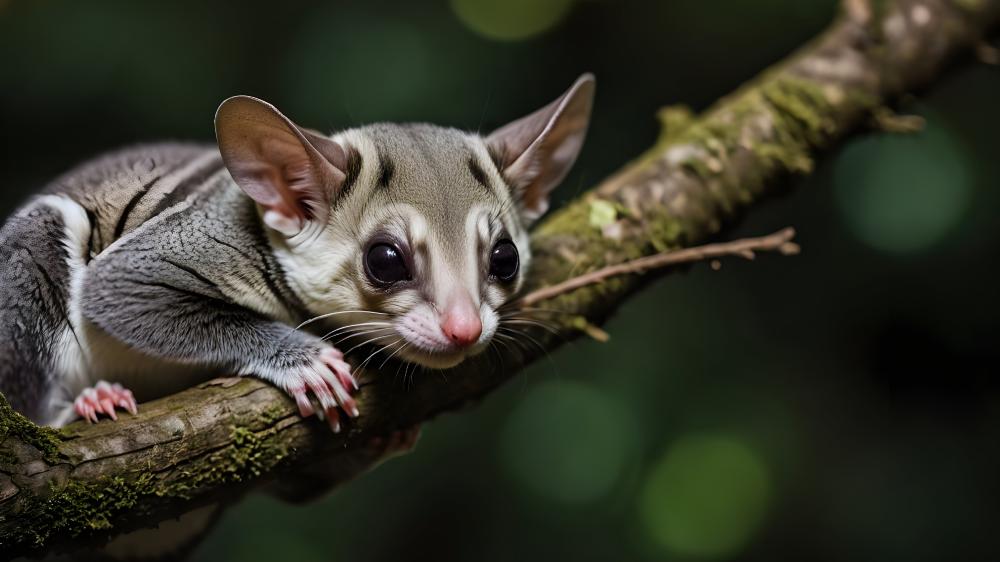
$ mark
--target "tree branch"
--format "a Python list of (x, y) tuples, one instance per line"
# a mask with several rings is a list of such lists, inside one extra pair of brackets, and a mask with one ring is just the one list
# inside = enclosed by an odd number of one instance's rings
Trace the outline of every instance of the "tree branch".
[(754, 259), (756, 252), (776, 251), (784, 255), (798, 254), (800, 250), (799, 246), (791, 241), (796, 233), (793, 228), (789, 227), (766, 236), (665, 251), (655, 254), (604, 267), (553, 285), (534, 290), (515, 301), (515, 306), (528, 307), (541, 301), (548, 300), (583, 287), (595, 284), (611, 277), (629, 274), (642, 274), (650, 270), (728, 256), (738, 256), (750, 260)]
[[(772, 191), (781, 177), (811, 172), (815, 155), (870, 120), (873, 110), (902, 93), (926, 85), (955, 54), (973, 49), (1000, 18), (1000, 0), (846, 0), (841, 16), (817, 39), (697, 117), (678, 107), (661, 112), (665, 128), (656, 144), (624, 169), (544, 221), (532, 236), (535, 257), (529, 290), (551, 286), (575, 275), (696, 243), (717, 234), (728, 221)], [(377, 462), (382, 452), (370, 445), (372, 437), (411, 426), (483, 396), (537, 356), (538, 351), (504, 357), (503, 369), (484, 359), (470, 361), (444, 376), (420, 376), (409, 389), (396, 384), (391, 365), (381, 373), (366, 372), (358, 399), (361, 415), (335, 436), (318, 422), (298, 418), (295, 406), (280, 391), (253, 379), (214, 381), (141, 406), (139, 416), (122, 416), (118, 422), (76, 423), (58, 432), (32, 425), (0, 401), (0, 558), (70, 548), (85, 542), (102, 542), (115, 533), (151, 525), (206, 503), (231, 500), (249, 489), (316, 465), (326, 481), (344, 480)], [(546, 306), (570, 313), (558, 322), (562, 337), (577, 333), (580, 319), (598, 324), (643, 283), (636, 275), (616, 275), (551, 298)], [(554, 348), (563, 338), (539, 333), (541, 345)], [(590, 220), (595, 211), (603, 218), (597, 226)]]

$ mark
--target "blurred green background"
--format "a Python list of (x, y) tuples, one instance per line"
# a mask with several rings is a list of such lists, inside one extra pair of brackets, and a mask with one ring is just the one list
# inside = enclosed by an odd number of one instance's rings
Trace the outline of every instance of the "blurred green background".
[[(1000, 253), (1000, 148), (1000, 71), (966, 59), (900, 110), (927, 117), (927, 130), (912, 137), (865, 133), (823, 159), (814, 176), (791, 181), (789, 193), (757, 207), (726, 236), (761, 235), (787, 225), (797, 226), (805, 253), (795, 258), (763, 257), (753, 264), (729, 259), (718, 273), (703, 265), (665, 279), (630, 301), (608, 325), (609, 344), (578, 340), (517, 377), (475, 409), (428, 423), (419, 447), (312, 505), (296, 508), (256, 495), (230, 511), (193, 557), (197, 560), (697, 560), (928, 560), (1000, 557), (1000, 449), (1000, 387), (996, 380), (998, 295), (994, 261)], [(653, 114), (660, 105), (682, 103), (702, 109), (819, 32), (836, 12), (834, 0), (685, 0), (648, 2), (599, 0), (440, 0), (432, 2), (113, 2), (102, 0), (0, 0), (0, 202), (5, 213), (45, 181), (85, 158), (120, 145), (155, 139), (213, 139), (212, 114), (221, 99), (240, 92), (266, 98), (304, 126), (330, 130), (382, 120), (420, 120), (486, 131), (552, 100), (583, 71), (595, 71), (599, 83), (593, 125), (581, 159), (555, 198), (560, 202), (591, 186), (651, 144), (657, 132)]]

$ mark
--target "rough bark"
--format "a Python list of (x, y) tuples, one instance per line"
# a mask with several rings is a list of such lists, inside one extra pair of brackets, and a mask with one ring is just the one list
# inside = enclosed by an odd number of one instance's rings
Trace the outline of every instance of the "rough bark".
[[(531, 288), (553, 285), (572, 275), (704, 240), (774, 189), (783, 176), (810, 172), (816, 154), (872, 120), (873, 111), (900, 94), (925, 86), (955, 55), (975, 46), (1000, 19), (1000, 0), (845, 0), (841, 14), (827, 31), (793, 55), (697, 116), (678, 106), (662, 110), (663, 134), (652, 148), (587, 194), (546, 218), (533, 235), (535, 257)], [(427, 373), (404, 385), (393, 366), (365, 374), (358, 400), (362, 415), (335, 436), (320, 422), (299, 419), (294, 405), (280, 391), (252, 379), (214, 381), (142, 406), (138, 416), (123, 415), (118, 422), (76, 423), (59, 432), (32, 425), (0, 401), (0, 558), (71, 548), (84, 542), (102, 542), (117, 532), (148, 526), (209, 502), (224, 501), (306, 466), (322, 465), (327, 482), (346, 479), (378, 462), (381, 452), (370, 439), (416, 424), (483, 396), (541, 353), (540, 349), (506, 349), (502, 362), (485, 359), (469, 363), (441, 376)], [(553, 317), (562, 332), (559, 337), (542, 332), (533, 336), (547, 349), (603, 320), (646, 279), (622, 275), (551, 299), (544, 306), (572, 313)]]

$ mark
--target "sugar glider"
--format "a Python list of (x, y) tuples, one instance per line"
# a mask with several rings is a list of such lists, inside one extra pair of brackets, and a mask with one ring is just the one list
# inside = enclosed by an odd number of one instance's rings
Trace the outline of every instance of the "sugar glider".
[(226, 99), (215, 114), (217, 146), (175, 143), (137, 146), (99, 157), (58, 178), (12, 215), (0, 231), (0, 390), (14, 407), (39, 423), (59, 426), (77, 418), (116, 417), (116, 408), (136, 411), (136, 403), (173, 392), (215, 376), (234, 373), (262, 378), (292, 395), (304, 417), (321, 411), (336, 432), (342, 415), (357, 416), (351, 367), (331, 341), (337, 334), (379, 346), (387, 354), (431, 368), (448, 368), (485, 349), (499, 326), (498, 308), (521, 288), (530, 260), (528, 226), (548, 209), (548, 196), (572, 166), (583, 143), (592, 106), (594, 77), (584, 74), (556, 101), (485, 136), (429, 124), (376, 124), (325, 135), (296, 125), (270, 104), (247, 95)]

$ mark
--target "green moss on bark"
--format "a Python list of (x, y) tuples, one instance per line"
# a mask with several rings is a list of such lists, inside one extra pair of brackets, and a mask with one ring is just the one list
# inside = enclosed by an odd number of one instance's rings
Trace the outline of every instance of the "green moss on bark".
[(10, 536), (0, 536), (0, 544), (10, 548), (41, 546), (53, 535), (65, 535), (77, 537), (99, 531), (105, 531), (113, 528), (113, 520), (117, 515), (135, 508), (143, 496), (154, 492), (154, 477), (147, 473), (132, 481), (118, 476), (101, 480), (92, 484), (88, 484), (72, 481), (58, 488), (52, 488), (47, 496), (24, 502), (16, 512), (16, 516), (32, 522), (31, 526), (19, 526), (21, 534)]
[(0, 546), (7, 548), (33, 548), (43, 546), (52, 536), (68, 536), (74, 538), (113, 529), (116, 516), (126, 512), (142, 515), (143, 498), (174, 497), (184, 500), (190, 499), (197, 492), (253, 479), (271, 470), (287, 456), (287, 451), (269, 442), (267, 437), (275, 432), (272, 427), (259, 433), (244, 427), (233, 427), (231, 435), (232, 444), (191, 463), (169, 484), (163, 483), (160, 478), (150, 473), (143, 473), (136, 476), (117, 476), (87, 483), (72, 480), (61, 486), (51, 488), (45, 496), (21, 501), (14, 513), (15, 517), (33, 521), (30, 526), (14, 526), (22, 529), (17, 535), (0, 535)]
[(157, 495), (178, 497), (187, 500), (201, 490), (219, 487), (229, 484), (243, 482), (259, 476), (273, 469), (287, 456), (287, 450), (270, 442), (267, 437), (273, 435), (275, 430), (270, 428), (259, 434), (248, 428), (233, 426), (231, 436), (231, 445), (195, 461), (183, 471), (183, 481), (160, 487), (156, 490)]
[[(862, 93), (827, 85), (785, 72), (769, 72), (696, 120), (684, 107), (665, 107), (659, 115), (663, 128), (657, 145), (630, 165), (616, 181), (641, 183), (644, 174), (661, 174), (665, 157), (683, 155), (683, 160), (671, 159), (669, 163), (695, 180), (702, 189), (690, 189), (670, 195), (652, 205), (639, 217), (626, 216), (619, 219), (638, 222), (646, 238), (632, 236), (619, 240), (593, 224), (591, 213), (597, 194), (576, 201), (549, 217), (536, 233), (536, 243), (550, 237), (572, 239), (574, 244), (559, 255), (539, 255), (536, 264), (551, 275), (534, 282), (531, 289), (557, 282), (572, 273), (578, 275), (605, 265), (673, 249), (721, 228), (721, 217), (734, 215), (739, 208), (753, 202), (764, 191), (766, 182), (779, 175), (810, 173), (814, 167), (813, 152), (828, 145), (842, 129), (838, 116), (862, 113), (876, 104)], [(626, 288), (629, 279), (617, 276), (554, 298), (553, 307), (582, 310)], [(683, 208), (675, 215), (666, 200), (679, 196)], [(609, 200), (607, 206), (619, 206), (619, 201)]]
[(676, 136), (683, 132), (689, 126), (695, 122), (696, 116), (689, 106), (683, 105), (672, 105), (661, 108), (656, 114), (661, 125), (659, 142), (668, 142), (671, 138)]
[[(51, 428), (40, 426), (32, 422), (23, 415), (12, 408), (4, 397), (0, 393), (0, 448), (9, 437), (30, 445), (40, 451), (45, 459), (50, 462), (56, 462), (60, 459), (59, 447), (62, 442), (59, 432)], [(8, 455), (13, 455), (8, 451), (0, 450)]]

